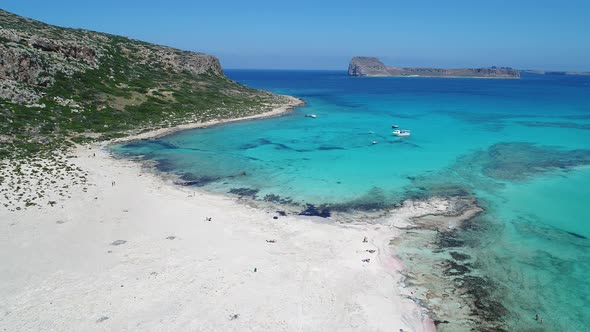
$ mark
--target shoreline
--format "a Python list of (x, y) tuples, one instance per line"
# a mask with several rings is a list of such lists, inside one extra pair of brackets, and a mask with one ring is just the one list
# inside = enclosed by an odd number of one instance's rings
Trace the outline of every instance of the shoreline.
[(276, 107), (269, 111), (253, 115), (246, 116), (238, 118), (212, 120), (205, 122), (198, 122), (182, 124), (171, 127), (156, 129), (137, 134), (132, 134), (128, 136), (117, 138), (104, 142), (106, 146), (113, 143), (126, 142), (144, 139), (156, 138), (168, 135), (178, 131), (202, 128), (206, 128), (231, 123), (255, 120), (264, 119), (282, 116), (293, 112), (296, 107), (304, 106), (306, 104), (304, 100), (292, 96), (282, 95), (284, 97), (288, 98), (289, 102), (283, 106)]
[[(0, 307), (2, 324), (15, 330), (62, 329), (156, 329), (167, 328), (213, 330), (269, 328), (275, 330), (320, 329), (434, 331), (434, 323), (420, 306), (404, 294), (401, 287), (403, 266), (388, 242), (399, 234), (395, 229), (378, 224), (359, 222), (343, 224), (314, 217), (291, 215), (272, 218), (276, 215), (272, 209), (253, 208), (226, 195), (217, 195), (174, 185), (171, 180), (144, 170), (142, 163), (113, 157), (104, 147), (111, 143), (101, 142), (86, 146), (79, 146), (62, 158), (67, 165), (83, 170), (81, 183), (72, 178), (59, 178), (42, 192), (45, 197), (58, 197), (52, 205), (42, 204), (17, 211), (0, 210), (2, 233), (7, 235), (0, 242), (0, 295), (5, 301)], [(292, 111), (289, 107), (231, 121), (216, 121), (147, 132), (130, 138), (139, 139), (166, 134), (179, 130), (280, 115)], [(37, 176), (35, 172), (25, 174), (33, 183)]]

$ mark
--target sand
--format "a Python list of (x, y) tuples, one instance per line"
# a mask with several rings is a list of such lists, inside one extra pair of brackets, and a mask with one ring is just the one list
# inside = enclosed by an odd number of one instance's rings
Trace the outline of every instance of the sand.
[[(432, 331), (435, 327), (424, 311), (400, 290), (402, 267), (388, 242), (399, 233), (395, 227), (364, 223), (342, 224), (332, 220), (291, 215), (274, 219), (275, 211), (255, 209), (232, 198), (177, 186), (151, 172), (139, 163), (113, 158), (102, 144), (74, 148), (68, 162), (83, 170), (86, 181), (73, 185), (70, 178), (59, 179), (47, 189), (44, 197), (58, 197), (53, 205), (43, 204), (15, 211), (0, 206), (0, 328), (6, 331), (84, 331), (107, 330), (156, 331), (242, 331), (247, 330), (290, 331)], [(64, 185), (68, 185), (67, 194), (60, 196), (51, 195)]]

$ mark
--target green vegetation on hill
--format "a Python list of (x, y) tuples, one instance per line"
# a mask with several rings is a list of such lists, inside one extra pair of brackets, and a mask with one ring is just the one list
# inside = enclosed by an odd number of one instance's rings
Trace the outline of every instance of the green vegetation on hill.
[(191, 122), (233, 118), (256, 114), (287, 103), (285, 97), (247, 87), (225, 77), (217, 59), (208, 55), (178, 50), (111, 35), (76, 29), (66, 29), (23, 18), (0, 10), (0, 65), (0, 113), (0, 158), (18, 155), (25, 156), (74, 143), (98, 139), (107, 139), (147, 130)]

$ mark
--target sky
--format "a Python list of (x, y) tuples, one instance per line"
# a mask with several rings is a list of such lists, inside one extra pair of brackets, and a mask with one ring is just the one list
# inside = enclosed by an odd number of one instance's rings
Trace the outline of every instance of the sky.
[(590, 0), (469, 0), (391, 0), (357, 1), (307, 0), (288, 1), (282, 0), (198, 0), (190, 1), (170, 0), (164, 1), (142, 0), (1, 0), (0, 8), (27, 17), (60, 26), (81, 28), (125, 36), (159, 44), (215, 55), (220, 59), (224, 68), (281, 69), (346, 69), (351, 56), (377, 56), (388, 65), (397, 66), (468, 67), (507, 66), (522, 69), (534, 69), (590, 71)]

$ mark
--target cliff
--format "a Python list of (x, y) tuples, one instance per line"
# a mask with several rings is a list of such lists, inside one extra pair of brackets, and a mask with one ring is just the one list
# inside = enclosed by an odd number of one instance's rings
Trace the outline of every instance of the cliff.
[(348, 72), (349, 76), (389, 76), (388, 70), (386, 66), (376, 57), (353, 57), (349, 65)]
[(348, 73), (351, 76), (371, 76), (375, 77), (379, 76), (422, 77), (441, 77), (445, 78), (462, 77), (487, 78), (520, 78), (520, 72), (514, 69), (505, 67), (477, 68), (446, 69), (436, 68), (390, 67), (383, 64), (378, 58), (372, 57), (354, 57), (349, 64)]
[(0, 158), (17, 150), (35, 151), (60, 142), (81, 142), (93, 137), (107, 138), (124, 135), (132, 131), (171, 126), (183, 123), (242, 117), (257, 114), (286, 103), (285, 97), (247, 87), (226, 78), (218, 59), (210, 55), (185, 51), (108, 34), (84, 30), (58, 27), (22, 17), (0, 10)]

